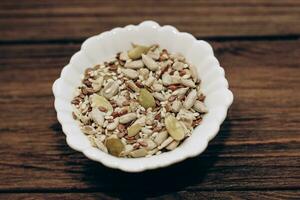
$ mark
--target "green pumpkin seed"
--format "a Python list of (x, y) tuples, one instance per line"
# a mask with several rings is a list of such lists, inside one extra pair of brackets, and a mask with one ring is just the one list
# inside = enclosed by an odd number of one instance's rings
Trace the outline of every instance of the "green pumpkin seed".
[(140, 94), (138, 98), (138, 100), (140, 104), (141, 105), (146, 109), (152, 107), (152, 108), (155, 107), (155, 100), (153, 96), (148, 90), (143, 88), (144, 89), (140, 89)]
[(129, 126), (127, 130), (128, 132), (128, 136), (131, 137), (136, 136), (134, 135), (138, 134), (142, 127), (140, 124), (134, 124), (130, 126), (130, 128)]
[(94, 94), (91, 98), (93, 99), (91, 99), (93, 106), (94, 107), (98, 108), (100, 107), (105, 108), (108, 112), (112, 112), (113, 110), (113, 108), (109, 101), (104, 97), (97, 94)]
[(166, 128), (171, 137), (175, 140), (179, 141), (183, 139), (184, 137), (184, 128), (181, 124), (174, 116), (170, 115), (165, 118), (165, 122)]
[(119, 157), (120, 153), (124, 150), (124, 145), (119, 138), (111, 137), (106, 140), (105, 144), (109, 153), (112, 155)]
[(134, 60), (140, 58), (142, 54), (148, 52), (148, 50), (152, 47), (150, 46), (151, 47), (145, 46), (132, 44), (132, 45), (134, 48), (128, 51), (128, 57)]

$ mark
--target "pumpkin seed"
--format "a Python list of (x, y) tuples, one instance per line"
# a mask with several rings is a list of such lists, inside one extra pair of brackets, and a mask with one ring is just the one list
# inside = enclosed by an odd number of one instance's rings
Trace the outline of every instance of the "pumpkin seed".
[(175, 140), (179, 141), (183, 139), (184, 137), (184, 128), (176, 118), (172, 115), (168, 115), (165, 119), (165, 122), (166, 128), (171, 137)]
[(142, 148), (140, 149), (135, 150), (131, 152), (130, 151), (130, 156), (134, 157), (135, 158), (142, 157), (146, 156), (148, 152), (147, 151), (146, 149)]
[(128, 51), (128, 57), (135, 60), (136, 59), (137, 59), (141, 57), (143, 53), (147, 53), (148, 51), (151, 47), (139, 45), (134, 45), (133, 43), (134, 48)]
[(146, 89), (142, 88), (141, 90), (140, 88), (140, 96), (139, 94), (138, 100), (140, 104), (141, 105), (146, 109), (152, 107), (152, 108), (155, 107), (155, 100), (152, 94)]
[(109, 153), (112, 155), (119, 157), (120, 153), (124, 150), (124, 145), (120, 139), (116, 137), (109, 137), (111, 138), (107, 138), (105, 144)]
[(109, 101), (104, 97), (97, 94), (93, 94), (91, 98), (92, 106), (92, 107), (96, 107), (97, 108), (101, 107), (105, 108), (110, 114), (113, 110), (113, 108)]
[(128, 136), (131, 137), (136, 135), (137, 134), (138, 134), (142, 127), (140, 124), (134, 124), (130, 126), (130, 128), (129, 126), (127, 130), (128, 132)]

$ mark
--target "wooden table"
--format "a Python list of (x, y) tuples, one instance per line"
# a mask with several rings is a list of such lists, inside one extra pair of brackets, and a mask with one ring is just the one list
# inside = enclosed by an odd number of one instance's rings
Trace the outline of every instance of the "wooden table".
[[(113, 198), (138, 199), (144, 198), (179, 199), (300, 199), (300, 193), (300, 25), (300, 1), (295, 0), (229, 1), (170, 1), (166, 0), (160, 1), (147, 0), (143, 1), (93, 1), (63, 1), (59, 0), (43, 1), (28, 0), (24, 1), (10, 0), (1, 0), (0, 5), (0, 150), (0, 199), (109, 199)], [(132, 174), (106, 168), (100, 164), (89, 160), (67, 146), (53, 106), (52, 83), (58, 77), (63, 66), (67, 64), (71, 55), (78, 51), (83, 40), (88, 37), (117, 26), (123, 26), (131, 23), (136, 24), (146, 19), (152, 19), (162, 24), (172, 24), (182, 31), (190, 32), (198, 38), (207, 40), (212, 44), (216, 55), (224, 69), (235, 97), (233, 104), (219, 134), (209, 145), (208, 149), (201, 155), (164, 169)]]

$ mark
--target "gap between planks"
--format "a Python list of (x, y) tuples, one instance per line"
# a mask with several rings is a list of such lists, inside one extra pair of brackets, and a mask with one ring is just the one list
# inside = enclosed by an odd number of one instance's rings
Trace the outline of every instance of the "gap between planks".
[[(68, 189), (3, 189), (5, 190), (0, 189), (0, 193), (8, 193), (6, 194), (13, 193), (63, 193), (92, 193), (97, 192), (108, 193), (112, 192), (112, 193), (116, 192), (116, 190), (112, 188), (110, 190), (106, 189), (105, 190), (101, 190), (98, 188), (93, 188), (81, 189), (72, 188)], [(169, 190), (163, 191), (164, 193), (187, 192), (213, 192), (211, 191), (218, 192), (231, 192), (252, 191), (296, 191), (300, 190), (300, 187), (288, 187), (286, 188), (248, 188), (228, 189), (187, 189), (175, 191)], [(129, 191), (118, 191), (120, 194), (128, 192)]]
[[(298, 40), (300, 39), (300, 35), (296, 34), (292, 34), (290, 35), (273, 35), (257, 36), (253, 35), (243, 36), (212, 36), (196, 37), (196, 39), (201, 40), (206, 40), (210, 42), (220, 42), (241, 41), (283, 41), (294, 40)], [(86, 38), (74, 39), (66, 38), (68, 39), (64, 39), (36, 40), (21, 40), (1, 41), (0, 39), (0, 45), (17, 45), (42, 44), (70, 44), (68, 43), (78, 44), (82, 43)]]

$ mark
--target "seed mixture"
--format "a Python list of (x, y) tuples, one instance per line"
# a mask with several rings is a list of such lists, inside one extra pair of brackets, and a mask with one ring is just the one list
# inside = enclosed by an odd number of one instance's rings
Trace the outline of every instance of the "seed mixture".
[(208, 112), (207, 108), (203, 102), (205, 97), (200, 88), (200, 83), (195, 66), (187, 62), (184, 56), (178, 53), (171, 54), (166, 49), (162, 49), (157, 45), (145, 46), (132, 44), (132, 49), (119, 53), (111, 60), (87, 69), (84, 74), (82, 80), (82, 84), (76, 89), (74, 98), (71, 102), (74, 108), (73, 118), (79, 122), (81, 129), (88, 137), (92, 145), (109, 154), (120, 157), (128, 157), (132, 158), (143, 157), (147, 157), (160, 154), (174, 149), (190, 136), (194, 128), (201, 123), (203, 115)]

